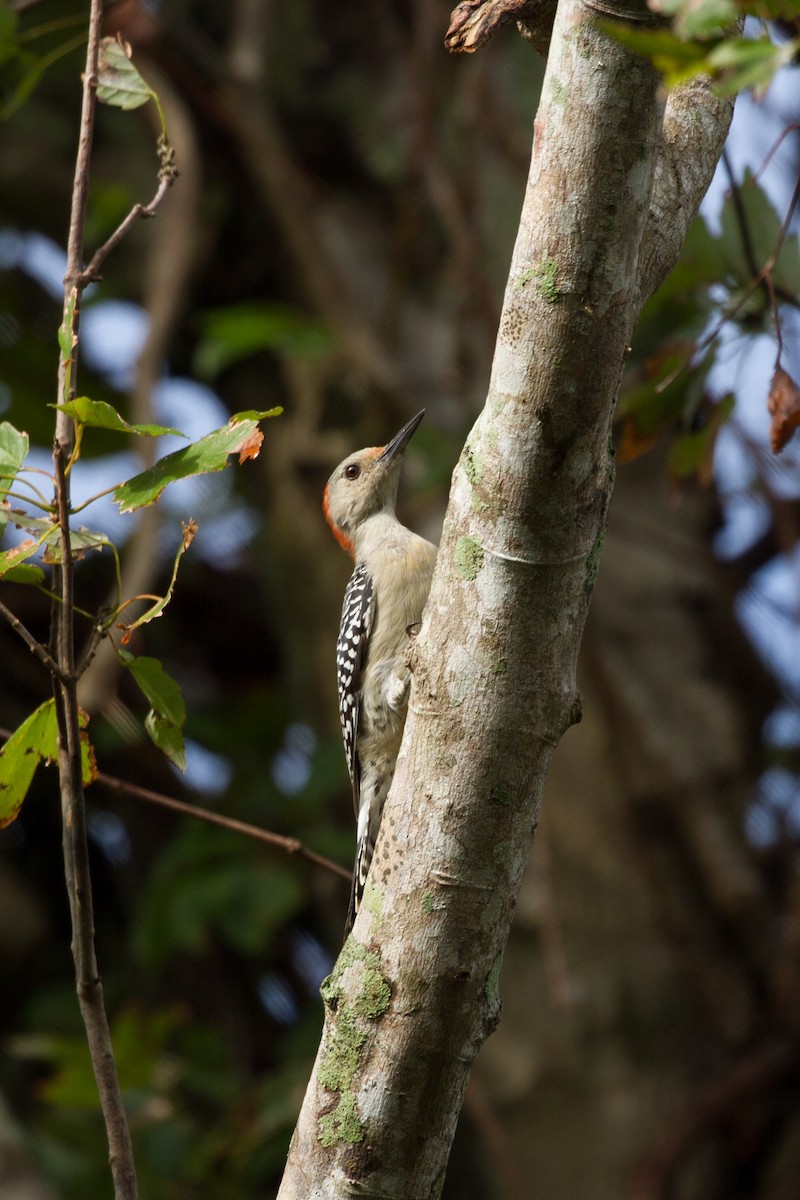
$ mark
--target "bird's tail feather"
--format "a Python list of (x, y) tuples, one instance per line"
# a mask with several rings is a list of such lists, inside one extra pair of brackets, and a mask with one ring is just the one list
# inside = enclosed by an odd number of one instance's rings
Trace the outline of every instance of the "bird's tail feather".
[(374, 851), (375, 841), (374, 837), (367, 835), (359, 840), (356, 853), (350, 899), (344, 933), (345, 940), (351, 930), (362, 900), (368, 874)]

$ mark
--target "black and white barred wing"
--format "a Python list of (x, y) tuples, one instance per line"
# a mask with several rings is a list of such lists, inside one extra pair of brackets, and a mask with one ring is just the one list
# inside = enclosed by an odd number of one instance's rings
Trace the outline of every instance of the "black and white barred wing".
[(372, 580), (365, 566), (361, 563), (353, 572), (345, 592), (337, 649), (337, 674), (340, 717), (347, 764), (353, 787), (354, 804), (357, 817), (359, 805), (360, 771), (357, 749), (357, 741), (362, 670), (364, 666), (374, 615), (375, 601)]

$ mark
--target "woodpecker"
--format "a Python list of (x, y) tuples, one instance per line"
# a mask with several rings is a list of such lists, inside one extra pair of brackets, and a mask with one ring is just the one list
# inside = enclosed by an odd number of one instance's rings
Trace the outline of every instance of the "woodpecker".
[(383, 447), (365, 448), (347, 457), (331, 475), (324, 492), (323, 511), (336, 539), (354, 560), (355, 567), (345, 592), (337, 648), (337, 673), (340, 719), (357, 823), (357, 848), (345, 936), (349, 933), (360, 904), (375, 845), (384, 803), (392, 780), (407, 713), (410, 673), (404, 655), (414, 630), (419, 625), (430, 588), (437, 548), (401, 524), (394, 512), (404, 452), (424, 415), (423, 409)]

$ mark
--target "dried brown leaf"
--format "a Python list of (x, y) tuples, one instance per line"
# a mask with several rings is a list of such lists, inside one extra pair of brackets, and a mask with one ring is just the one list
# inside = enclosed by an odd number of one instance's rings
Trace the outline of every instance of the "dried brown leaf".
[(800, 391), (795, 381), (782, 367), (778, 366), (775, 370), (771, 381), (767, 404), (768, 410), (771, 416), (770, 435), (770, 443), (773, 454), (778, 454), (786, 445), (791, 438), (794, 431), (800, 424)]
[(240, 465), (249, 459), (254, 459), (258, 457), (263, 441), (263, 433), (256, 428), (239, 447), (239, 461)]
[(182, 534), (182, 542), (184, 550), (188, 549), (192, 543), (199, 529), (197, 522), (191, 517), (188, 522), (181, 522)]

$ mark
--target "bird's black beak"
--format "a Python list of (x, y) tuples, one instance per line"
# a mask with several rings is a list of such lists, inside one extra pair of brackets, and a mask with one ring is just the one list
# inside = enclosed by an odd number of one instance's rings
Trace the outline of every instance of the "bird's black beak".
[(391, 440), (385, 447), (376, 461), (387, 464), (398, 455), (403, 453), (424, 416), (426, 410), (422, 410), (411, 419)]

